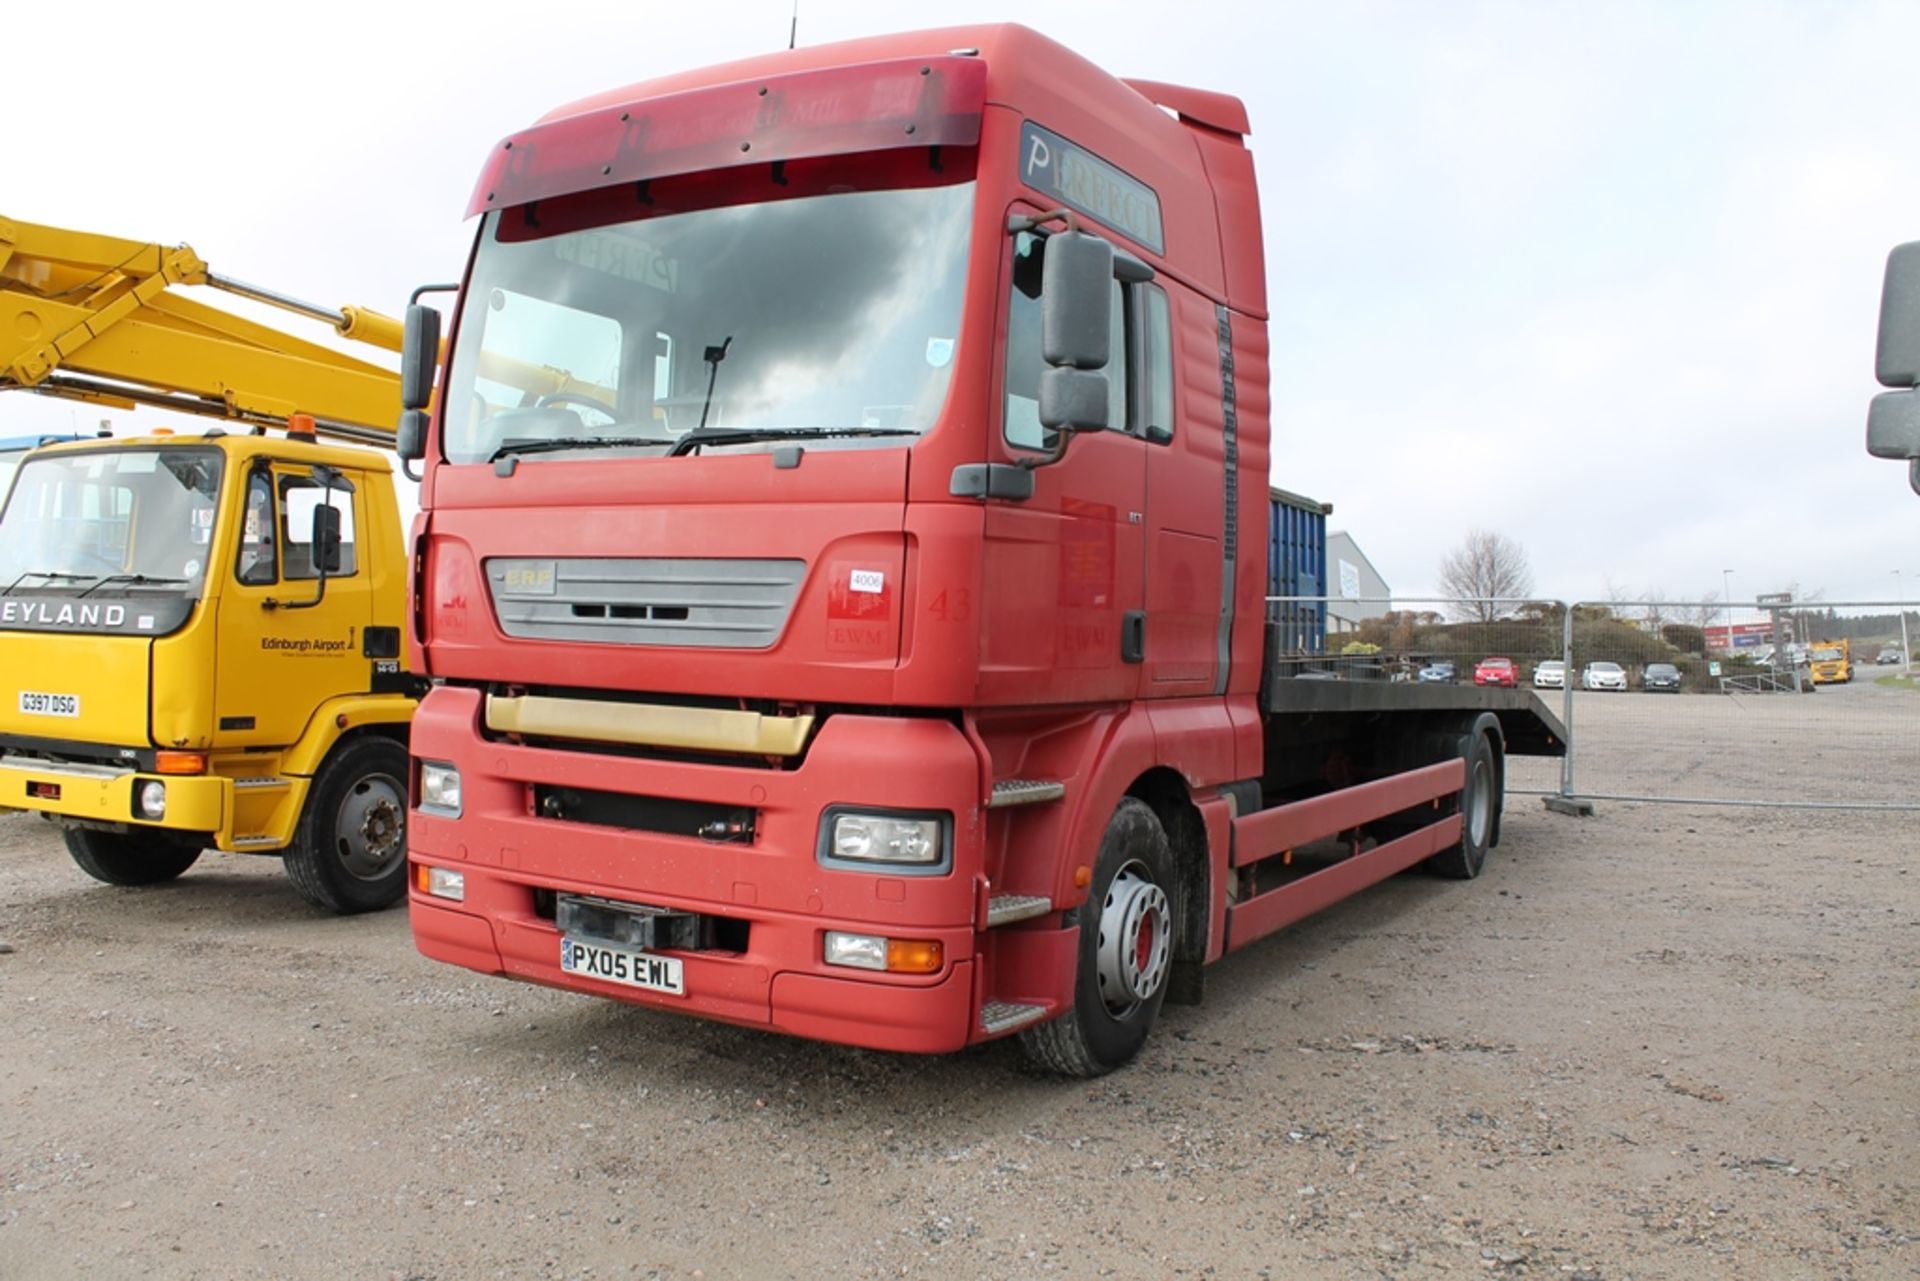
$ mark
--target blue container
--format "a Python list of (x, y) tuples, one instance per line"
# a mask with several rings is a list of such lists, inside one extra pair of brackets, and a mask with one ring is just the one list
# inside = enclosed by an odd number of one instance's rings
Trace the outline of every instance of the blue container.
[[(1268, 596), (1327, 596), (1326, 545), (1326, 518), (1332, 506), (1275, 488), (1269, 494)], [(1324, 602), (1274, 602), (1266, 606), (1276, 656), (1323, 654), (1326, 648), (1326, 611)]]

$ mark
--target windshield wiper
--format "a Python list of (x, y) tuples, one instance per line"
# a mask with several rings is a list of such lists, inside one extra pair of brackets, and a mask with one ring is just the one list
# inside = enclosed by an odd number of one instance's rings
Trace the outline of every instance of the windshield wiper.
[(116, 583), (120, 583), (139, 586), (152, 585), (175, 585), (191, 581), (183, 577), (150, 576), (138, 573), (123, 573), (104, 576), (83, 590), (76, 599), (84, 598), (102, 587)]
[(9, 584), (0, 595), (9, 594), (28, 578), (33, 577), (79, 581), (94, 577), (94, 575), (56, 571), (25, 571)]
[(497, 447), (486, 461), (490, 463), (510, 455), (617, 446), (647, 447), (664, 445), (665, 441), (623, 436), (580, 436), (573, 437), (508, 440)]
[(679, 437), (667, 452), (666, 457), (680, 457), (703, 445), (749, 443), (790, 438), (833, 438), (915, 436), (920, 433), (911, 430), (861, 427), (802, 427), (798, 428), (697, 428)]

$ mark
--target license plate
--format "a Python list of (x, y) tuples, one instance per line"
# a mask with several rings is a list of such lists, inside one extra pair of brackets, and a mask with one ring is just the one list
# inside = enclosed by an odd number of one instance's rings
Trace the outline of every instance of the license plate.
[(675, 958), (611, 947), (563, 937), (561, 941), (561, 969), (566, 972), (652, 991), (685, 996), (682, 962)]
[(26, 691), (20, 691), (19, 696), (19, 711), (24, 714), (70, 718), (77, 718), (80, 714), (80, 701), (77, 695)]

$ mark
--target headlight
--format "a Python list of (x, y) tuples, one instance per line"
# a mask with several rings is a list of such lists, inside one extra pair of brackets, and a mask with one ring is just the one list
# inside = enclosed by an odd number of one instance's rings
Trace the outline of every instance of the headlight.
[(461, 782), (458, 770), (454, 766), (422, 760), (420, 764), (419, 780), (420, 786), (418, 801), (420, 808), (458, 815), (461, 810)]
[(824, 852), (828, 860), (927, 867), (944, 862), (944, 819), (937, 817), (914, 817), (842, 812), (833, 816)]
[(165, 817), (166, 807), (166, 791), (164, 783), (156, 780), (149, 780), (140, 784), (137, 793), (137, 806), (140, 816), (153, 821), (160, 821)]

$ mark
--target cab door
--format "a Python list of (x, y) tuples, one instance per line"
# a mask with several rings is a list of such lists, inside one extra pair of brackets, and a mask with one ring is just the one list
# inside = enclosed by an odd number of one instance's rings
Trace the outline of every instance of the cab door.
[[(317, 483), (309, 466), (283, 461), (257, 460), (246, 477), (221, 606), (215, 704), (215, 744), (217, 748), (284, 747), (299, 739), (316, 708), (329, 697), (367, 690), (369, 666), (363, 652), (365, 629), (372, 620), (372, 573), (363, 561), (359, 532), (367, 522), (363, 483), (352, 493)], [(321, 592), (323, 549), (314, 543), (315, 509), (324, 506), (339, 513), (339, 553), (327, 563)]]
[[(1128, 291), (1128, 328), (1135, 372), (1134, 429), (1147, 441), (1146, 663), (1142, 697), (1177, 697), (1223, 692), (1235, 563), (1226, 540), (1229, 484), (1238, 469), (1237, 441), (1228, 430), (1228, 408), (1221, 401), (1217, 327), (1206, 300), (1189, 294), (1177, 282), (1133, 284)], [(1187, 324), (1176, 324), (1176, 302)]]
[[(1032, 469), (1033, 495), (1024, 501), (984, 504), (984, 557), (980, 609), (981, 634), (980, 701), (988, 704), (1086, 702), (1132, 699), (1141, 685), (1141, 661), (1135, 642), (1143, 608), (1143, 533), (1146, 503), (1145, 444), (1127, 429), (1127, 350), (1120, 287), (1116, 281), (1109, 365), (1109, 430), (1076, 434), (1061, 461)], [(1041, 370), (1040, 295), (1046, 237), (1024, 232), (1011, 237), (1006, 259), (1003, 363), (999, 406), (1000, 450), (1013, 461), (1037, 459), (1054, 443), (1038, 418), (1038, 388)], [(1030, 216), (1041, 211), (1018, 203), (1011, 212)]]

